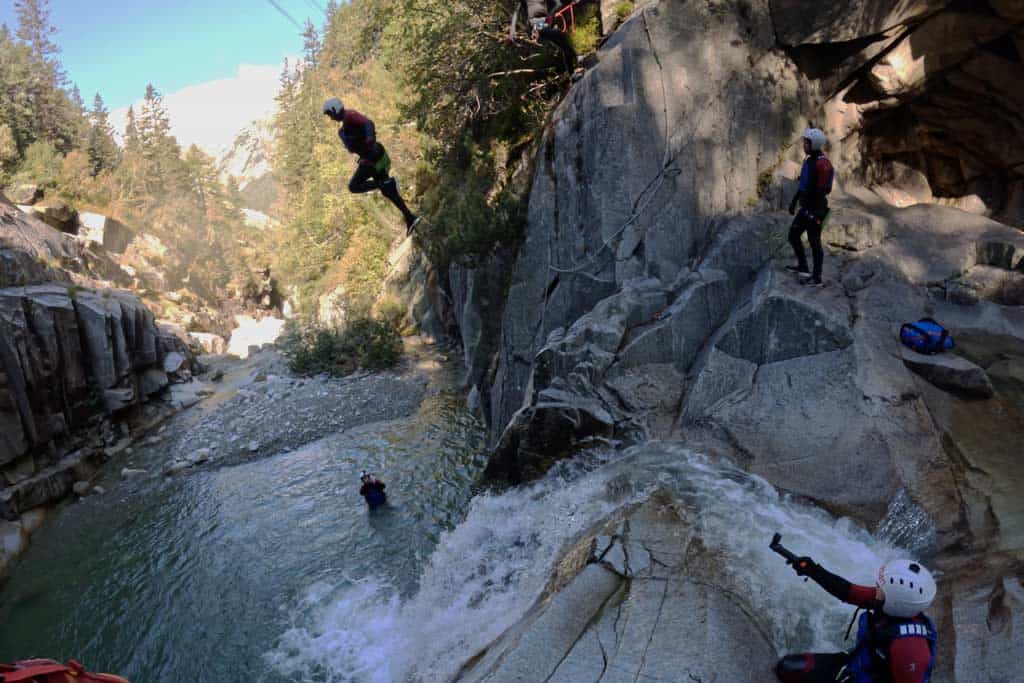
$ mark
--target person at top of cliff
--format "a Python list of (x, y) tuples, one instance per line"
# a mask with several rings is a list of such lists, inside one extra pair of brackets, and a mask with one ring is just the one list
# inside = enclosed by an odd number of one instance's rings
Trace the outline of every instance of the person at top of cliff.
[(363, 496), (369, 508), (373, 509), (383, 505), (388, 501), (385, 492), (386, 484), (378, 479), (374, 478), (364, 470), (360, 476), (361, 486), (359, 493)]
[(875, 586), (856, 585), (827, 571), (808, 557), (800, 557), (789, 561), (798, 575), (812, 579), (835, 598), (866, 610), (859, 618), (856, 644), (850, 652), (821, 654), (811, 653), (786, 655), (777, 663), (776, 676), (783, 682), (820, 683), (828, 682), (853, 683), (929, 683), (935, 659), (937, 633), (933, 623), (923, 613), (931, 604), (938, 588), (930, 573), (917, 562), (904, 559), (888, 562), (879, 569)]
[(383, 145), (377, 140), (373, 121), (355, 110), (345, 108), (340, 99), (332, 97), (323, 104), (323, 114), (334, 121), (342, 124), (338, 131), (339, 136), (346, 149), (359, 157), (357, 168), (348, 185), (349, 191), (353, 193), (365, 193), (377, 190), (402, 212), (408, 235), (412, 233), (421, 219), (411, 212), (399, 192), (396, 178), (390, 176), (390, 159)]
[[(796, 215), (787, 236), (797, 259), (797, 264), (785, 268), (798, 274), (803, 285), (822, 286), (823, 250), (821, 240), (822, 231), (829, 212), (827, 197), (833, 188), (834, 169), (831, 163), (825, 156), (823, 150), (826, 140), (825, 134), (817, 128), (809, 128), (803, 133), (802, 142), (806, 156), (801, 171), (798, 190), (790, 203), (789, 212)], [(813, 258), (813, 272), (809, 271), (806, 256), (802, 242), (802, 236), (806, 231)]]
[(517, 19), (520, 10), (524, 7), (531, 39), (549, 42), (559, 49), (562, 65), (565, 71), (575, 79), (581, 75), (583, 71), (578, 65), (579, 59), (568, 36), (562, 31), (553, 25), (553, 14), (564, 4), (556, 0), (522, 0), (512, 16), (509, 38), (514, 41), (517, 31)]

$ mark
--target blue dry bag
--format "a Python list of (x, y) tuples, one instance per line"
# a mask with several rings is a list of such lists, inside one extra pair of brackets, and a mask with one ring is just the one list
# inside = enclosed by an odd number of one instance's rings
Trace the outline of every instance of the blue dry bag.
[(900, 339), (903, 344), (914, 351), (925, 354), (935, 354), (954, 347), (954, 342), (948, 331), (941, 325), (931, 318), (924, 318), (915, 323), (904, 323), (900, 330)]

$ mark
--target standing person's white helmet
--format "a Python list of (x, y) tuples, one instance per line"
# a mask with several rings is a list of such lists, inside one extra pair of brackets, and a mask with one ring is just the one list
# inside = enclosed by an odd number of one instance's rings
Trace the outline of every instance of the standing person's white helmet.
[(826, 136), (822, 130), (815, 128), (808, 128), (803, 133), (802, 138), (808, 140), (812, 151), (820, 151), (823, 149), (826, 142)]
[(885, 597), (882, 609), (886, 615), (901, 618), (910, 618), (916, 616), (930, 606), (937, 592), (937, 587), (934, 579), (928, 570), (918, 563), (911, 560), (901, 559), (888, 562), (879, 569), (877, 583), (884, 593)]
[(344, 111), (344, 106), (340, 99), (336, 98), (330, 98), (323, 104), (323, 115), (331, 114), (339, 117)]

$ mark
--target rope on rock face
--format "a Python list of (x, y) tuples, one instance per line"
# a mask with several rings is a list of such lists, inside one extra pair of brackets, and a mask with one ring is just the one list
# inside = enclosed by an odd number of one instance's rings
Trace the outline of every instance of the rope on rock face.
[(564, 274), (580, 275), (601, 283), (614, 284), (615, 280), (606, 280), (598, 278), (593, 274), (582, 272), (630, 226), (645, 212), (664, 183), (666, 178), (678, 176), (682, 172), (680, 168), (669, 169), (675, 159), (671, 154), (667, 91), (663, 66), (657, 52), (654, 47), (646, 10), (640, 12), (653, 56), (658, 66), (663, 99), (663, 110), (665, 123), (663, 163), (657, 174), (652, 178), (641, 192), (629, 218), (588, 257), (582, 261), (575, 262), (569, 267), (555, 266), (549, 254), (549, 269), (555, 273)]
[[(611, 246), (613, 242), (645, 212), (668, 177), (675, 177), (681, 173), (681, 169), (670, 169), (664, 165), (656, 175), (641, 192), (636, 207), (628, 219), (593, 252), (586, 259), (574, 263), (569, 267), (560, 267), (549, 262), (549, 269), (554, 272), (562, 274), (575, 274), (590, 278), (603, 283), (611, 283), (615, 281), (602, 280), (591, 274), (582, 272), (586, 268), (606, 249)], [(669, 167), (674, 160), (669, 159), (668, 163)]]

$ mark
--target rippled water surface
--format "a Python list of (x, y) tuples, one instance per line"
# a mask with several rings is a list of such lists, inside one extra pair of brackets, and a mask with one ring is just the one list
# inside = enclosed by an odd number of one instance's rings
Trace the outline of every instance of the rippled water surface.
[[(272, 656), (295, 625), (313, 621), (318, 590), (355, 590), (367, 582), (388, 586), (389, 601), (416, 591), (421, 569), (441, 533), (461, 521), (483, 462), (477, 426), (459, 408), (459, 398), (430, 398), (415, 418), (367, 426), (322, 440), (297, 451), (238, 466), (196, 471), (173, 478), (115, 484), (108, 494), (67, 506), (33, 538), (30, 549), (0, 593), (0, 661), (37, 656), (79, 659), (93, 669), (119, 673), (138, 683), (165, 681), (280, 681), (291, 677)], [(386, 480), (392, 506), (370, 514), (358, 494), (358, 474), (365, 467)], [(356, 618), (362, 627), (371, 624), (377, 606), (370, 602)]]

